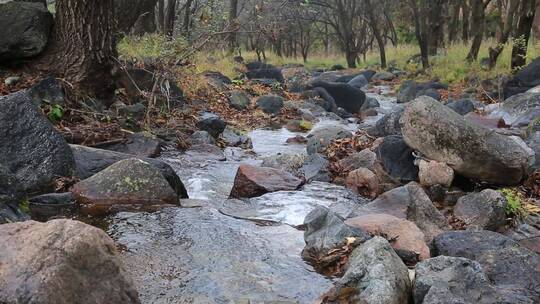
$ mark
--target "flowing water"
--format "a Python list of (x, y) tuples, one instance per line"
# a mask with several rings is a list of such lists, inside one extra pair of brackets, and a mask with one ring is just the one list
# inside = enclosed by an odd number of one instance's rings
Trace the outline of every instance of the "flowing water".
[[(364, 202), (361, 198), (342, 187), (322, 182), (311, 183), (296, 191), (282, 191), (243, 201), (228, 199), (239, 163), (260, 164), (263, 157), (281, 153), (294, 154), (305, 153), (305, 145), (286, 145), (286, 139), (299, 134), (282, 129), (278, 130), (255, 130), (249, 134), (253, 144), (253, 151), (227, 148), (222, 156), (204, 152), (170, 152), (162, 154), (162, 159), (170, 164), (176, 170), (186, 186), (191, 200), (182, 203), (190, 208), (169, 208), (153, 213), (120, 213), (112, 217), (108, 233), (124, 248), (121, 257), (138, 288), (142, 303), (312, 303), (332, 286), (332, 280), (315, 272), (313, 268), (301, 259), (301, 252), (304, 246), (303, 232), (298, 226), (302, 224), (305, 216), (318, 205), (326, 206), (337, 204), (347, 206)], [(358, 125), (345, 122), (323, 120), (314, 127), (340, 123), (352, 130), (356, 130)], [(377, 95), (383, 112), (391, 110), (391, 100)], [(373, 118), (363, 124), (373, 124), (377, 118)]]

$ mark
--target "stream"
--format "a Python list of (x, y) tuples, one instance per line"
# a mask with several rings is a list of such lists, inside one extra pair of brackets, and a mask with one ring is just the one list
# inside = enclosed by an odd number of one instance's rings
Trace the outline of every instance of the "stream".
[[(120, 213), (111, 217), (108, 233), (122, 248), (121, 259), (134, 280), (143, 303), (312, 303), (333, 286), (333, 279), (319, 274), (300, 257), (304, 245), (303, 232), (299, 227), (307, 214), (317, 206), (328, 206), (338, 204), (344, 207), (364, 203), (365, 200), (341, 186), (320, 182), (309, 183), (297, 191), (283, 191), (271, 193), (245, 201), (228, 199), (238, 166), (242, 163), (260, 165), (264, 157), (279, 154), (296, 154), (305, 153), (306, 145), (285, 143), (288, 138), (304, 134), (291, 132), (285, 129), (277, 130), (258, 130), (249, 133), (253, 146), (252, 152), (236, 148), (227, 148), (222, 155), (190, 151), (183, 153), (172, 151), (163, 153), (161, 159), (171, 165), (182, 179), (191, 198), (182, 202), (183, 208), (168, 208), (152, 213)], [(375, 94), (367, 94), (378, 99), (381, 105), (379, 112), (384, 113), (390, 111), (395, 104), (395, 99)], [(358, 124), (333, 120), (321, 120), (314, 128), (330, 124), (341, 124), (352, 131), (358, 129)], [(383, 114), (365, 119), (361, 126), (372, 125)]]

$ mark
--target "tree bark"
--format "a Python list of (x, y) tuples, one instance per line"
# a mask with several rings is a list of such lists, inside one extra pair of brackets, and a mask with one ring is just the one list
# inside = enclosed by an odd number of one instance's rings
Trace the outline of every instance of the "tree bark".
[(230, 0), (229, 13), (229, 31), (231, 31), (228, 38), (229, 42), (229, 50), (231, 54), (237, 49), (238, 45), (237, 40), (238, 22), (237, 18), (238, 12), (238, 0)]
[(64, 79), (72, 85), (78, 92), (107, 101), (114, 93), (114, 85), (111, 73), (116, 52), (115, 42), (113, 36), (114, 11), (113, 0), (56, 0), (56, 24), (54, 29), (53, 38), (40, 66), (40, 68), (56, 76)]
[(514, 43), (512, 51), (512, 61), (511, 63), (512, 69), (517, 69), (521, 67), (525, 66), (529, 39), (531, 34), (533, 22), (535, 18), (536, 8), (536, 0), (521, 0), (521, 6), (519, 12), (519, 20), (516, 32), (516, 37), (517, 39)]
[(492, 0), (471, 0), (472, 14), (472, 27), (474, 35), (472, 44), (469, 52), (466, 58), (467, 62), (472, 62), (478, 60), (478, 55), (483, 38), (485, 29), (485, 10), (487, 6)]
[(503, 9), (502, 5), (498, 6), (501, 14), (501, 21), (502, 27), (500, 35), (498, 40), (498, 44), (494, 47), (489, 47), (489, 68), (492, 69), (496, 66), (498, 58), (504, 49), (504, 45), (508, 42), (509, 37), (511, 33), (514, 22), (514, 18), (517, 9), (519, 5), (519, 0), (510, 0), (508, 4), (507, 14), (504, 21), (502, 21), (503, 17), (502, 13)]
[(468, 0), (462, 0), (462, 41), (464, 42), (468, 42), (469, 40), (469, 29), (470, 11), (470, 7), (468, 3)]
[(429, 57), (427, 28), (427, 24), (424, 12), (425, 12), (426, 1), (431, 1), (429, 0), (421, 0), (418, 5), (417, 0), (409, 0), (409, 4), (413, 14), (413, 18), (415, 23), (415, 34), (420, 48), (422, 64), (423, 68), (429, 68)]
[(125, 33), (129, 33), (133, 26), (134, 26), (141, 16), (145, 15), (149, 19), (155, 19), (154, 15), (154, 11), (157, 1), (158, 0), (140, 0), (136, 1), (130, 0), (114, 0), (114, 7), (116, 12), (121, 12), (121, 14), (116, 14), (116, 27), (117, 31)]
[(385, 48), (385, 43), (380, 31), (377, 23), (377, 19), (375, 18), (375, 14), (374, 7), (370, 0), (366, 0), (366, 12), (368, 16), (369, 22), (373, 32), (373, 34), (378, 44), (379, 49), (380, 61), (382, 69), (387, 67)]
[(184, 14), (183, 27), (183, 32), (185, 37), (189, 39), (190, 37), (190, 30), (191, 18), (192, 12), (191, 12), (193, 0), (187, 0), (186, 2)]

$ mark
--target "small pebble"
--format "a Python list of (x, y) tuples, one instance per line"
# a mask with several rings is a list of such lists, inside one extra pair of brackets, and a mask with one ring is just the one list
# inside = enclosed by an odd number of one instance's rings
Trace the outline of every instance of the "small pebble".
[(4, 84), (7, 86), (11, 86), (14, 85), (19, 82), (21, 78), (17, 76), (13, 76), (9, 77), (4, 80)]

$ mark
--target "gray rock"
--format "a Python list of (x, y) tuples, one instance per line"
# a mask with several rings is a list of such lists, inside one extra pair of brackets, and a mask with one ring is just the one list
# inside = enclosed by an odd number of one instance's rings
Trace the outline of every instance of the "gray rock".
[(243, 110), (247, 108), (248, 107), (250, 103), (250, 98), (248, 94), (243, 91), (236, 90), (231, 92), (229, 98), (230, 105), (234, 108), (238, 110)]
[(438, 101), (440, 101), (441, 97), (439, 93), (436, 89), (431, 88), (427, 88), (425, 89), (419, 90), (416, 95), (417, 97), (422, 96), (427, 96), (432, 98)]
[(404, 111), (404, 107), (397, 107), (396, 110), (386, 115), (377, 121), (375, 125), (367, 130), (368, 134), (372, 136), (379, 137), (383, 137), (393, 135), (402, 135), (400, 120), (402, 115)]
[(225, 141), (226, 145), (230, 147), (240, 147), (248, 149), (252, 149), (252, 144), (251, 139), (247, 136), (234, 129), (229, 126), (228, 125), (220, 136), (221, 139)]
[[(75, 176), (81, 179), (86, 179), (98, 173), (117, 162), (126, 159), (133, 158), (133, 155), (126, 154), (107, 150), (98, 149), (75, 145), (70, 145), (76, 164)], [(171, 166), (164, 162), (156, 159), (144, 158), (140, 158), (158, 168), (169, 184), (181, 198), (187, 198), (188, 196), (187, 192), (180, 178), (172, 168)]]
[(453, 110), (457, 113), (461, 115), (465, 115), (473, 111), (474, 111), (475, 107), (474, 103), (469, 99), (460, 99), (460, 100), (449, 102), (446, 106)]
[(256, 102), (257, 106), (264, 112), (268, 114), (277, 114), (280, 112), (284, 105), (284, 100), (282, 97), (273, 95), (266, 95), (268, 96), (263, 96), (258, 98)]
[(200, 118), (196, 124), (197, 127), (201, 130), (206, 131), (215, 138), (218, 138), (221, 133), (226, 129), (227, 123), (223, 120), (217, 115), (212, 113), (204, 113)]
[(104, 149), (132, 155), (139, 157), (144, 157), (153, 158), (157, 157), (161, 154), (161, 150), (164, 143), (163, 141), (152, 134), (148, 132), (137, 132), (129, 135), (124, 142), (110, 145), (100, 146), (98, 147)]
[(51, 189), (54, 178), (72, 176), (74, 172), (74, 161), (71, 150), (61, 134), (57, 132), (53, 126), (34, 103), (26, 90), (0, 97), (0, 138), (3, 142), (0, 146), (0, 163), (8, 168), (19, 180), (23, 189), (29, 192)]
[(100, 229), (73, 220), (55, 220), (45, 223), (30, 221), (0, 226), (0, 242), (10, 246), (3, 246), (0, 256), (0, 303), (28, 303), (59, 304), (78, 303), (82, 304), (129, 303), (140, 303), (137, 291), (119, 259), (115, 243)]
[(529, 250), (510, 238), (491, 231), (452, 231), (439, 235), (433, 242), (433, 254), (467, 258), (479, 262), (490, 280), (497, 288), (504, 299), (503, 303), (538, 303), (540, 299), (540, 265), (540, 255)]
[(27, 220), (29, 217), (19, 208), (19, 204), (24, 200), (25, 196), (24, 190), (21, 187), (20, 183), (14, 175), (6, 168), (0, 164), (0, 224)]
[(57, 79), (52, 77), (48, 77), (35, 85), (29, 89), (29, 93), (36, 105), (40, 106), (44, 104), (61, 105), (65, 105), (65, 98), (63, 90), (61, 84)]
[(392, 73), (385, 71), (379, 71), (381, 72), (377, 72), (372, 78), (373, 81), (392, 81), (396, 76)]
[(399, 304), (408, 303), (411, 291), (411, 283), (409, 279), (408, 269), (391, 247), (386, 239), (379, 237), (374, 237), (355, 249), (349, 258), (349, 262), (345, 273), (341, 279), (336, 283), (336, 294), (342, 294), (345, 289), (354, 289), (356, 292), (350, 294), (348, 299), (350, 303), (393, 304)]
[(377, 99), (369, 97), (367, 97), (366, 100), (362, 106), (360, 110), (360, 111), (364, 111), (380, 107), (380, 105)]
[(495, 231), (505, 225), (506, 221), (506, 213), (505, 213), (507, 202), (504, 196), (499, 192), (491, 189), (487, 189), (480, 192), (467, 195), (460, 198), (454, 208), (454, 213), (455, 217), (461, 220), (469, 227)]
[(349, 172), (361, 168), (366, 168), (373, 171), (373, 167), (377, 159), (377, 155), (369, 149), (365, 149), (361, 151), (353, 154), (339, 161), (339, 165), (344, 171)]
[(3, 34), (0, 38), (0, 62), (11, 63), (17, 60), (33, 57), (41, 53), (44, 49), (48, 41), (51, 28), (53, 24), (53, 17), (43, 5), (38, 3), (22, 2), (8, 2), (10, 3), (0, 4), (0, 26), (3, 30)]
[(504, 85), (504, 97), (507, 98), (514, 95), (525, 92), (530, 89), (536, 86), (540, 85), (540, 58), (536, 58), (532, 62), (522, 69), (517, 72), (513, 78)]
[(151, 164), (139, 159), (131, 158), (132, 159), (121, 160), (89, 178), (82, 181), (73, 186), (71, 190), (77, 202), (81, 205), (81, 209), (84, 213), (95, 214), (108, 213), (112, 211), (123, 210), (139, 210), (137, 209), (149, 210), (161, 206), (179, 205), (179, 199), (177, 194), (158, 169)]
[(204, 144), (215, 145), (216, 143), (215, 139), (206, 131), (196, 131), (190, 136), (190, 141), (192, 145)]
[(508, 236), (518, 242), (523, 246), (539, 254), (540, 254), (540, 215), (532, 213), (524, 218), (520, 218), (516, 219), (515, 227), (513, 227), (506, 232), (505, 231), (505, 235)]
[(349, 81), (348, 80), (348, 84), (356, 88), (360, 89), (368, 85), (369, 83), (369, 82), (363, 74), (361, 74), (356, 76)]
[(399, 103), (407, 103), (415, 99), (416, 98), (417, 90), (417, 83), (413, 81), (409, 80), (402, 83), (398, 92), (397, 101)]
[(305, 159), (300, 169), (299, 169), (306, 181), (307, 182), (317, 181), (322, 182), (331, 182), (331, 175), (328, 169), (329, 161), (320, 154), (316, 153), (317, 154), (310, 155)]
[(302, 256), (308, 260), (315, 260), (328, 254), (331, 250), (345, 245), (347, 241), (346, 238), (351, 237), (357, 238), (362, 242), (370, 238), (369, 234), (361, 229), (352, 227), (345, 224), (344, 219), (340, 216), (327, 208), (320, 206), (309, 213), (304, 220), (305, 229), (304, 238), (306, 246), (302, 252)]
[(381, 162), (385, 170), (389, 175), (403, 183), (405, 183), (418, 180), (418, 167), (414, 164), (415, 158), (413, 155), (414, 150), (407, 145), (401, 136), (394, 135), (385, 137), (381, 144), (377, 148), (375, 152), (379, 161)]
[(247, 71), (245, 76), (249, 79), (271, 79), (276, 81), (282, 83), (284, 82), (284, 78), (281, 72), (281, 70), (269, 64), (258, 62), (253, 62), (246, 64)]
[(270, 156), (264, 158), (261, 167), (267, 167), (272, 168), (284, 171), (292, 174), (300, 178), (304, 176), (300, 170), (307, 156), (304, 154), (278, 154)]
[(519, 183), (523, 178), (529, 165), (532, 161), (532, 152), (518, 139), (501, 135), (479, 125), (473, 124), (455, 112), (429, 97), (419, 97), (416, 101), (410, 104), (402, 115), (402, 132), (407, 145), (423, 154), (430, 159), (445, 163), (462, 175), (472, 179), (497, 184), (511, 185)]
[(11, 77), (7, 77), (4, 81), (4, 84), (7, 86), (11, 86), (16, 84), (17, 83), (21, 80), (21, 77), (17, 76), (9, 76)]
[(315, 129), (307, 135), (308, 140), (307, 149), (307, 153), (310, 155), (321, 152), (333, 141), (338, 139), (349, 138), (353, 136), (351, 132), (340, 126), (324, 126)]
[(475, 303), (486, 304), (497, 303), (496, 290), (491, 284), (489, 279), (484, 272), (482, 266), (477, 262), (464, 258), (440, 256), (423, 261), (416, 265), (416, 273), (413, 290), (414, 304), (435, 304), (468, 303)]
[(142, 121), (146, 115), (146, 106), (141, 103), (135, 103), (135, 104), (124, 106), (119, 107), (117, 110), (119, 115), (124, 116), (129, 119), (136, 121), (134, 122)]

